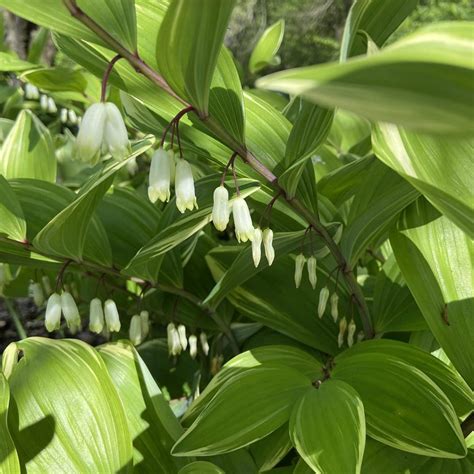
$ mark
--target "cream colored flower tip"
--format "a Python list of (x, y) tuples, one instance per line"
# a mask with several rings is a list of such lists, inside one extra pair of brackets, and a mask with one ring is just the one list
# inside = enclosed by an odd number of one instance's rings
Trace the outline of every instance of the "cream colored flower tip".
[(228, 225), (230, 213), (229, 204), (229, 194), (227, 190), (224, 186), (221, 185), (215, 189), (213, 195), (212, 221), (216, 229), (220, 231), (224, 231)]
[(187, 210), (191, 211), (195, 208), (198, 209), (198, 207), (195, 192), (194, 180), (190, 164), (185, 159), (179, 159), (176, 165), (175, 183), (176, 205), (179, 211), (183, 213)]
[(316, 257), (312, 256), (308, 258), (307, 266), (308, 272), (308, 277), (313, 290), (316, 289), (317, 281), (317, 262)]
[(207, 356), (209, 353), (210, 348), (208, 342), (207, 336), (205, 332), (201, 332), (200, 337), (201, 348), (202, 348), (204, 354)]
[(336, 292), (331, 295), (330, 301), (331, 309), (331, 315), (334, 322), (337, 322), (338, 316), (338, 304), (339, 298)]
[(64, 291), (61, 295), (61, 309), (66, 321), (68, 327), (73, 333), (79, 329), (81, 322), (80, 318), (79, 311), (72, 295), (68, 291)]
[(247, 204), (244, 198), (239, 196), (234, 199), (232, 209), (235, 227), (236, 237), (239, 242), (247, 242), (248, 240), (252, 241), (254, 237), (254, 229), (249, 209)]
[(252, 242), (252, 256), (255, 267), (258, 267), (259, 264), (261, 259), (261, 243), (262, 245), (263, 235), (261, 229), (257, 227), (257, 228), (254, 229), (254, 236)]
[(306, 262), (306, 260), (305, 256), (301, 253), (296, 257), (295, 262), (295, 270), (294, 279), (296, 288), (299, 288), (301, 283), (304, 266)]
[(89, 320), (89, 329), (90, 331), (98, 334), (101, 333), (104, 327), (104, 313), (102, 303), (99, 298), (95, 298), (90, 301)]
[(154, 203), (158, 200), (164, 202), (168, 202), (170, 198), (170, 191), (171, 173), (169, 155), (163, 148), (159, 148), (152, 156), (149, 175), (149, 179), (148, 196), (150, 201)]
[(45, 326), (48, 332), (51, 332), (55, 330), (59, 329), (60, 325), (61, 315), (61, 296), (57, 293), (53, 293), (49, 298), (47, 303), (45, 315)]
[(326, 309), (327, 304), (329, 296), (329, 289), (325, 286), (321, 291), (320, 293), (318, 307), (318, 314), (319, 318), (322, 318)]
[(168, 349), (169, 355), (174, 356), (181, 354), (182, 348), (178, 331), (173, 323), (169, 323), (167, 326), (167, 335)]
[(275, 252), (273, 246), (273, 231), (268, 228), (263, 231), (263, 242), (265, 253), (266, 258), (268, 262), (268, 265), (271, 266), (274, 260), (275, 256)]
[(347, 343), (348, 347), (352, 347), (352, 346), (354, 342), (354, 337), (356, 329), (356, 325), (353, 318), (351, 320), (348, 326), (348, 330)]
[(186, 335), (186, 327), (182, 324), (180, 324), (177, 329), (180, 343), (181, 346), (183, 351), (187, 350), (188, 342)]
[(139, 345), (142, 341), (142, 323), (140, 315), (136, 314), (137, 315), (132, 316), (130, 323), (129, 332), (129, 338), (133, 345)]
[(121, 325), (120, 319), (117, 307), (114, 301), (109, 299), (104, 302), (104, 313), (106, 325), (109, 332), (116, 332), (120, 331)]

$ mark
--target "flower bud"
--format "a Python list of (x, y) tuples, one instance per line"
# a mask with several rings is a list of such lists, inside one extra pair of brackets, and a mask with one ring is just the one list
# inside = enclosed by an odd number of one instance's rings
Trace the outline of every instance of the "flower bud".
[(73, 333), (79, 329), (81, 322), (80, 318), (79, 311), (72, 295), (69, 292), (65, 291), (61, 295), (61, 309), (65, 318), (68, 327)]
[(48, 113), (53, 114), (57, 113), (57, 107), (55, 102), (53, 98), (52, 97), (48, 97), (47, 109)]
[(341, 348), (344, 342), (344, 336), (347, 329), (347, 321), (345, 317), (344, 317), (340, 320), (339, 324), (338, 343), (338, 347)]
[(338, 316), (338, 304), (339, 298), (336, 292), (334, 292), (331, 296), (330, 300), (331, 310), (331, 315), (334, 322), (337, 322)]
[(354, 342), (354, 337), (356, 329), (356, 325), (353, 318), (350, 322), (348, 328), (348, 330), (347, 341), (348, 347), (352, 347), (352, 346)]
[(262, 233), (261, 229), (257, 227), (257, 228), (254, 229), (254, 236), (252, 242), (252, 253), (253, 261), (256, 268), (259, 264), (261, 259), (261, 251), (262, 237)]
[(116, 105), (110, 102), (105, 103), (106, 115), (106, 119), (104, 133), (104, 142), (110, 154), (117, 160), (123, 159), (130, 151), (130, 146), (128, 138), (128, 133), (122, 116)]
[(136, 157), (133, 157), (128, 160), (125, 166), (126, 166), (127, 171), (131, 177), (132, 176), (133, 176), (138, 172), (139, 168), (136, 159)]
[(198, 209), (195, 193), (194, 180), (190, 164), (185, 159), (179, 159), (176, 165), (175, 183), (176, 203), (178, 210), (182, 213), (184, 213), (186, 209), (191, 211), (195, 208)]
[(195, 359), (197, 355), (197, 339), (196, 335), (190, 335), (189, 338), (188, 343), (189, 341), (189, 349), (190, 355), (192, 359)]
[(43, 94), (40, 97), (40, 106), (41, 110), (46, 111), (47, 111), (48, 107), (48, 99), (47, 95)]
[(311, 256), (308, 260), (307, 264), (308, 272), (308, 277), (313, 290), (316, 288), (317, 282), (317, 261), (315, 257)]
[(318, 315), (321, 319), (324, 314), (329, 296), (329, 291), (327, 287), (324, 287), (321, 291), (320, 293), (318, 307)]
[(187, 348), (188, 342), (186, 336), (186, 327), (182, 324), (180, 324), (177, 329), (180, 343), (181, 347), (184, 352)]
[(130, 322), (129, 333), (129, 338), (133, 345), (139, 345), (142, 341), (142, 323), (141, 319), (139, 315), (133, 315)]
[(36, 282), (31, 281), (29, 285), (28, 290), (29, 295), (33, 300), (36, 306), (39, 307), (43, 305), (44, 301), (44, 296), (42, 288), (40, 284)]
[(76, 140), (76, 148), (79, 159), (85, 162), (91, 162), (94, 164), (98, 162), (100, 156), (107, 118), (107, 112), (104, 103), (95, 103), (88, 108), (85, 113)]
[(47, 304), (45, 315), (45, 326), (48, 332), (51, 332), (55, 330), (59, 329), (60, 325), (61, 315), (61, 297), (58, 293), (53, 293), (49, 298)]
[(49, 296), (52, 292), (52, 290), (49, 278), (47, 275), (43, 275), (45, 276), (42, 276), (41, 280), (45, 294)]
[(275, 256), (275, 252), (273, 246), (273, 231), (268, 228), (263, 231), (263, 242), (265, 253), (266, 258), (268, 262), (268, 265), (271, 266), (274, 260)]
[(209, 354), (210, 347), (209, 346), (206, 333), (205, 332), (201, 332), (200, 335), (200, 341), (203, 352), (206, 356)]
[(67, 112), (69, 122), (74, 125), (77, 124), (78, 119), (77, 115), (75, 111), (71, 109), (70, 108)]
[(167, 336), (169, 355), (174, 356), (181, 354), (182, 348), (178, 332), (174, 324), (170, 322), (167, 327)]
[(62, 108), (60, 111), (60, 120), (63, 124), (67, 123), (68, 119), (68, 110), (66, 108)]
[(142, 340), (145, 340), (149, 333), (150, 326), (149, 319), (149, 312), (143, 309), (140, 313), (141, 322)]
[(109, 299), (104, 302), (104, 313), (106, 325), (109, 332), (116, 332), (120, 331), (121, 325), (120, 319), (117, 307), (114, 301)]
[(151, 202), (154, 203), (158, 200), (164, 202), (168, 202), (170, 198), (170, 162), (168, 154), (163, 148), (160, 148), (153, 154), (150, 167), (149, 179), (148, 196)]
[(294, 279), (296, 288), (299, 288), (301, 283), (304, 266), (306, 262), (306, 259), (302, 253), (296, 257), (295, 262), (295, 270)]
[(39, 99), (40, 93), (39, 95), (39, 91), (37, 87), (31, 84), (27, 83), (26, 85), (25, 83), (25, 98), (31, 100), (35, 100)]
[(216, 229), (220, 231), (224, 231), (228, 225), (230, 212), (229, 205), (229, 195), (227, 189), (221, 185), (214, 190), (213, 197), (212, 220), (214, 225)]
[(239, 242), (247, 242), (248, 240), (252, 241), (254, 237), (254, 229), (250, 213), (248, 206), (246, 202), (242, 197), (239, 196), (234, 199), (233, 204), (233, 212), (236, 236)]
[(99, 298), (95, 298), (90, 301), (89, 324), (89, 329), (90, 331), (98, 334), (102, 332), (104, 325), (104, 314), (101, 300)]

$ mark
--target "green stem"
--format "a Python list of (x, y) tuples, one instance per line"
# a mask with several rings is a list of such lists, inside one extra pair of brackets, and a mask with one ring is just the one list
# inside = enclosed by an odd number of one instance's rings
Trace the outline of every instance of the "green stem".
[[(262, 176), (283, 195), (290, 206), (303, 216), (323, 239), (336, 260), (358, 306), (366, 339), (374, 337), (374, 332), (368, 308), (362, 291), (357, 282), (352, 269), (337, 245), (332, 238), (317, 216), (310, 211), (297, 199), (288, 195), (283, 187), (279, 185), (277, 177), (244, 146), (236, 141), (213, 117), (200, 114), (199, 116), (211, 131), (225, 144), (240, 155), (243, 160)], [(134, 53), (129, 51), (91, 18), (79, 8), (75, 0), (63, 0), (70, 13), (95, 33), (107, 44), (130, 63), (135, 69), (188, 108), (192, 106), (174, 92), (162, 76), (151, 68)]]
[(17, 311), (14, 305), (10, 299), (5, 297), (4, 299), (9, 313), (15, 325), (18, 335), (20, 339), (24, 339), (28, 337), (25, 330), (22, 324), (20, 316)]

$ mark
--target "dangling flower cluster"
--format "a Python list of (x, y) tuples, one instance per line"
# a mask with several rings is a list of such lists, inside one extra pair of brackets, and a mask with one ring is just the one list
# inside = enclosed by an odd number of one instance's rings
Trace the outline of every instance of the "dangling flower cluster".
[(45, 316), (45, 326), (48, 332), (51, 332), (60, 328), (61, 314), (62, 314), (71, 333), (74, 334), (81, 328), (81, 321), (79, 311), (72, 295), (68, 291), (64, 291), (60, 294), (56, 292), (49, 297), (47, 304)]
[[(190, 358), (195, 359), (198, 353), (198, 339), (196, 335), (192, 333), (187, 339), (186, 328), (182, 323), (177, 326), (173, 323), (169, 323), (167, 327), (167, 333), (168, 351), (170, 356), (177, 356), (189, 348)], [(199, 336), (199, 340), (203, 354), (207, 357), (210, 349), (206, 333), (202, 331)]]
[[(212, 220), (215, 227), (218, 231), (225, 231), (229, 222), (230, 214), (233, 213), (235, 232), (238, 242), (244, 242), (251, 241), (252, 245), (252, 256), (255, 267), (258, 267), (261, 260), (261, 245), (263, 244), (268, 265), (272, 265), (275, 257), (275, 252), (273, 246), (273, 231), (267, 228), (262, 231), (259, 226), (254, 228), (249, 208), (245, 199), (241, 197), (236, 178), (234, 164), (235, 155), (234, 153), (225, 169), (220, 185), (214, 190), (213, 197)], [(234, 198), (231, 206), (229, 200), (229, 194), (224, 185), (224, 181), (227, 170), (231, 164), (234, 172), (234, 180), (237, 192), (237, 196)]]
[(118, 332), (121, 328), (121, 323), (117, 307), (115, 303), (112, 299), (107, 299), (102, 306), (102, 300), (96, 297), (90, 301), (89, 318), (89, 331), (99, 334), (104, 330), (104, 323), (105, 321), (105, 326), (108, 332)]
[(43, 93), (40, 97), (40, 108), (44, 111), (50, 114), (56, 114), (57, 112), (57, 107), (55, 102), (53, 98), (48, 96), (44, 94)]
[(133, 345), (138, 345), (142, 343), (146, 338), (149, 332), (149, 315), (148, 311), (144, 310), (139, 313), (141, 314), (136, 314), (131, 318), (129, 330), (129, 338)]
[(161, 146), (153, 155), (151, 161), (149, 179), (148, 196), (151, 202), (154, 203), (159, 200), (163, 202), (169, 202), (171, 195), (170, 187), (174, 184), (176, 197), (176, 205), (179, 211), (183, 213), (188, 210), (198, 209), (193, 174), (192, 169), (188, 161), (183, 158), (175, 159), (173, 150), (165, 151)]
[(79, 159), (92, 164), (96, 164), (99, 160), (102, 154), (109, 153), (117, 160), (122, 159), (130, 152), (130, 146), (126, 127), (120, 112), (115, 104), (108, 102), (100, 102), (92, 105), (87, 109), (82, 120), (78, 135), (76, 141), (76, 152)]
[(40, 98), (40, 94), (38, 88), (32, 84), (26, 83), (24, 87), (24, 94), (26, 99), (31, 100), (37, 100)]
[(76, 112), (72, 109), (62, 108), (60, 111), (60, 119), (61, 123), (66, 124), (73, 125), (77, 125), (79, 122), (80, 117), (77, 116)]
[(294, 279), (296, 288), (300, 287), (305, 264), (307, 264), (308, 276), (309, 281), (313, 289), (316, 289), (317, 281), (317, 261), (314, 256), (308, 257), (307, 261), (303, 253), (300, 253), (295, 260), (295, 270)]

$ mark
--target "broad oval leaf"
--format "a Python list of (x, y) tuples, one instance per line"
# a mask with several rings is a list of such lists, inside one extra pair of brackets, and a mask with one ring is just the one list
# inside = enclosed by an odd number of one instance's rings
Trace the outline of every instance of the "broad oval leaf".
[(197, 416), (212, 399), (223, 385), (236, 376), (255, 368), (283, 367), (292, 369), (303, 374), (312, 380), (316, 379), (322, 375), (322, 363), (308, 353), (295, 347), (280, 345), (272, 345), (255, 348), (242, 353), (228, 361), (209, 383), (199, 397), (195, 399), (185, 414), (182, 421), (187, 427)]
[(471, 321), (474, 310), (474, 242), (448, 219), (441, 215), (424, 199), (420, 199), (404, 211), (390, 240), (394, 253), (403, 275), (431, 331), (458, 371), (472, 388), (474, 387), (474, 369), (472, 361), (474, 360), (474, 326)]
[(394, 125), (381, 123), (374, 127), (372, 137), (376, 156), (408, 181), (417, 189), (441, 212), (471, 237), (474, 238), (474, 197), (472, 184), (474, 180), (474, 168), (472, 164), (472, 158), (474, 151), (474, 141), (470, 139), (439, 137), (412, 133)]
[(444, 457), (454, 459), (464, 457), (467, 451), (457, 416), (449, 399), (431, 379), (418, 369), (409, 365), (390, 355), (378, 353), (360, 354), (355, 353), (336, 363), (332, 377), (350, 384), (358, 393), (364, 405), (368, 435), (390, 446), (406, 451), (427, 456)]
[(98, 352), (104, 361), (113, 383), (123, 403), (134, 448), (134, 468), (146, 472), (157, 472), (176, 473), (185, 461), (171, 456), (170, 451), (174, 443), (183, 432), (181, 427), (141, 358), (131, 344), (122, 341), (98, 346)]
[(371, 354), (376, 353), (384, 354), (398, 358), (405, 363), (418, 369), (424, 373), (435, 382), (448, 397), (452, 403), (458, 415), (461, 416), (470, 412), (474, 407), (474, 396), (470, 388), (457, 372), (437, 358), (413, 345), (398, 341), (385, 339), (365, 341), (355, 345), (350, 349), (337, 356), (335, 361), (341, 361), (353, 354)]
[(22, 79), (27, 81), (41, 89), (49, 91), (73, 91), (81, 93), (84, 93), (87, 86), (87, 80), (84, 74), (79, 70), (56, 67), (54, 68), (48, 68), (38, 69), (23, 74)]
[(46, 181), (55, 182), (56, 178), (57, 167), (53, 144), (50, 132), (32, 112), (27, 110), (22, 110), (18, 116), (14, 125), (7, 136), (0, 152), (0, 173), (4, 175), (7, 179), (18, 178), (32, 178)]
[(191, 426), (179, 440), (174, 447), (172, 453), (179, 456), (194, 455), (199, 456), (214, 455), (236, 450), (252, 443), (266, 436), (277, 429), (288, 420), (293, 406), (311, 384), (311, 380), (306, 376), (291, 369), (280, 367), (276, 368), (261, 368), (251, 369), (234, 377), (222, 386), (216, 395)]
[(15, 364), (10, 366), (8, 381), (15, 410), (10, 410), (8, 419), (10, 431), (17, 447), (20, 463), (24, 469), (34, 472), (104, 472), (129, 471), (132, 459), (132, 444), (122, 403), (113, 385), (104, 363), (95, 350), (81, 341), (68, 339), (58, 340), (34, 337), (11, 344), (6, 350), (10, 360), (20, 351), (22, 358)]
[(360, 473), (365, 444), (365, 428), (364, 407), (356, 391), (347, 383), (337, 380), (326, 380), (316, 389), (309, 389), (294, 408), (290, 420), (290, 436), (295, 447), (304, 460), (315, 472), (320, 474), (341, 472), (346, 473)]
[(210, 86), (228, 22), (234, 6), (234, 0), (194, 0), (190, 2), (183, 0), (172, 0), (160, 27), (156, 47), (156, 59), (160, 72), (174, 91), (182, 98), (189, 101), (196, 108), (200, 115), (207, 116)]
[(26, 223), (21, 205), (18, 200), (6, 179), (0, 174), (0, 235), (4, 235), (8, 238), (18, 241), (24, 241), (26, 234)]
[(0, 370), (0, 472), (3, 472), (13, 474), (19, 474), (21, 471), (17, 451), (9, 431), (8, 424), (8, 415), (10, 399), (10, 392), (8, 383), (3, 373)]
[(267, 28), (259, 39), (252, 52), (249, 61), (249, 71), (254, 74), (269, 65), (277, 65), (280, 63), (280, 59), (277, 55), (279, 49), (282, 42), (285, 28), (285, 21), (282, 19)]
[[(354, 112), (373, 121), (390, 122), (423, 132), (463, 135), (473, 133), (472, 109), (474, 105), (474, 84), (472, 80), (473, 68), (471, 57), (474, 24), (467, 22), (434, 24), (367, 57), (353, 59), (344, 63), (313, 66), (276, 73), (258, 80), (256, 86), (302, 96), (325, 107), (340, 107)], [(429, 83), (423, 78), (430, 77)]]

